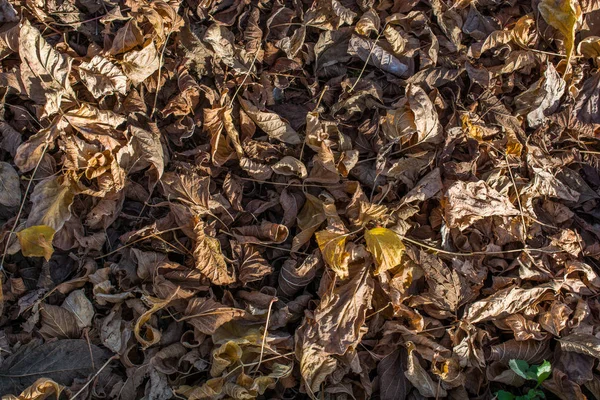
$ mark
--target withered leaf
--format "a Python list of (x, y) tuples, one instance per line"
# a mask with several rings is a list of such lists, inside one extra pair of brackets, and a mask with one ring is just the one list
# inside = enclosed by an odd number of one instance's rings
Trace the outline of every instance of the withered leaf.
[(411, 384), (404, 373), (408, 368), (408, 354), (404, 346), (399, 348), (381, 360), (377, 366), (377, 372), (380, 378), (380, 396), (382, 400), (405, 400), (411, 389)]
[(415, 345), (411, 342), (407, 342), (408, 350), (408, 355), (407, 370), (403, 373), (406, 377), (419, 392), (423, 397), (443, 397), (447, 396), (446, 390), (433, 380), (433, 379), (421, 365), (415, 350)]
[(61, 307), (50, 305), (44, 305), (40, 307), (41, 311), (41, 325), (40, 332), (45, 338), (68, 339), (74, 339), (78, 338), (80, 334), (80, 330), (78, 325), (76, 316), (70, 311)]
[(330, 230), (324, 230), (316, 232), (315, 236), (324, 260), (336, 274), (339, 278), (344, 279), (348, 277), (348, 272), (347, 267), (344, 263), (345, 246), (347, 237), (347, 235), (329, 231)]
[(29, 97), (38, 103), (44, 105), (44, 114), (48, 116), (57, 113), (64, 99), (73, 101), (76, 97), (70, 84), (69, 75), (71, 71), (72, 59), (56, 50), (42, 37), (41, 33), (26, 20), (22, 24), (19, 39), (19, 52), (22, 62), (21, 77), (25, 84), (25, 88)]
[(19, 175), (11, 165), (5, 162), (0, 162), (0, 205), (10, 208), (18, 207), (21, 202), (21, 193)]
[(127, 78), (119, 68), (102, 56), (96, 55), (88, 62), (81, 63), (79, 67), (79, 73), (82, 81), (95, 98), (99, 98), (116, 92), (125, 95), (127, 88)]
[(56, 177), (52, 176), (43, 180), (36, 185), (30, 197), (33, 205), (27, 221), (27, 226), (38, 226), (43, 225), (48, 226), (57, 231), (61, 229), (66, 221), (71, 217), (71, 207), (76, 193), (68, 180), (59, 176)]
[(539, 301), (544, 296), (552, 293), (554, 288), (554, 284), (544, 284), (533, 288), (526, 289), (515, 287), (510, 287), (499, 291), (490, 296), (485, 299), (471, 303), (467, 308), (465, 312), (465, 319), (473, 323), (481, 322), (496, 318), (502, 318), (514, 314)]
[(362, 335), (362, 326), (365, 320), (367, 311), (371, 306), (374, 283), (367, 270), (360, 270), (346, 283), (334, 288), (322, 298), (318, 308), (314, 314), (318, 332), (319, 340), (323, 345), (324, 351), (330, 354), (344, 355), (350, 347), (356, 346)]
[(512, 204), (507, 197), (503, 196), (495, 190), (487, 185), (484, 181), (470, 182), (457, 181), (451, 185), (446, 193), (447, 199), (445, 210), (447, 220), (450, 227), (456, 227), (462, 230), (479, 220), (487, 217), (498, 216), (505, 217), (518, 215), (519, 211)]
[(44, 225), (37, 225), (26, 228), (16, 233), (20, 243), (22, 254), (26, 257), (44, 257), (48, 261), (54, 251), (52, 244), (53, 239), (56, 231), (52, 227)]
[(238, 317), (243, 317), (246, 311), (239, 309), (225, 306), (209, 298), (191, 298), (184, 313), (183, 320), (192, 325), (201, 332), (208, 335), (213, 334), (221, 325)]
[(365, 231), (365, 237), (366, 245), (368, 250), (374, 257), (378, 266), (375, 271), (375, 275), (379, 275), (381, 273), (391, 269), (401, 264), (405, 247), (401, 239), (398, 234), (391, 230), (383, 227), (379, 227)]
[(136, 51), (132, 51), (125, 53), (121, 66), (126, 76), (135, 84), (140, 84), (160, 68), (160, 58), (155, 45), (152, 41), (151, 43), (145, 46), (142, 50)]
[(11, 355), (4, 360), (0, 369), (0, 375), (5, 379), (0, 379), (0, 393), (18, 393), (30, 386), (38, 379), (45, 377), (65, 386), (71, 385), (76, 378), (84, 379), (96, 372), (97, 368), (107, 360), (108, 356), (101, 348), (82, 339), (66, 339), (41, 344), (35, 341), (21, 347), (18, 352)]
[(196, 235), (194, 250), (193, 254), (196, 268), (211, 281), (214, 285), (227, 285), (236, 281), (234, 271), (230, 272), (224, 257), (221, 251), (221, 246), (218, 239), (205, 235), (203, 224), (198, 224), (193, 228)]
[(290, 125), (290, 124), (275, 113), (262, 111), (249, 101), (242, 98), (237, 99), (244, 110), (256, 124), (261, 129), (270, 137), (292, 145), (301, 144), (302, 140), (298, 134)]
[(559, 340), (562, 349), (566, 351), (570, 351), (582, 354), (586, 354), (598, 358), (600, 357), (600, 339), (593, 335), (584, 333), (573, 333), (569, 335), (560, 339)]

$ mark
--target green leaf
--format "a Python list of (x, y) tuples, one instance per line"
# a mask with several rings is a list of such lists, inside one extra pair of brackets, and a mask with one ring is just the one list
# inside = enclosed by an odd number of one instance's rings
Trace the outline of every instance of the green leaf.
[(531, 375), (529, 373), (529, 365), (526, 361), (522, 360), (518, 360), (512, 359), (509, 362), (509, 364), (510, 368), (518, 375), (525, 379), (531, 379)]
[(537, 366), (532, 366), (531, 369), (536, 375), (538, 385), (539, 385), (550, 376), (551, 372), (551, 365), (549, 361), (545, 360), (544, 361), (541, 365)]
[(515, 398), (515, 397), (512, 393), (502, 390), (499, 391), (495, 393), (497, 400), (514, 400)]

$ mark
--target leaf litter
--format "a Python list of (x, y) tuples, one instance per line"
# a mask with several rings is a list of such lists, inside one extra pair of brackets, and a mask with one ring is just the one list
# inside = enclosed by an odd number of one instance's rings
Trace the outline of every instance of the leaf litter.
[(28, 1), (0, 0), (0, 269), (0, 395), (7, 399), (85, 398), (90, 399), (325, 399), (522, 398), (600, 399), (600, 213), (599, 110), (600, 2), (577, 0), (492, 1), (382, 0), (257, 1), (101, 0)]

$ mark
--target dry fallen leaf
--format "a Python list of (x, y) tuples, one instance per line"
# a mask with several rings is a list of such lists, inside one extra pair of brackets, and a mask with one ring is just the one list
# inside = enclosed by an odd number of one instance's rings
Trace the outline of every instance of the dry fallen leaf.
[(380, 227), (365, 231), (365, 238), (367, 250), (372, 254), (376, 261), (377, 267), (374, 273), (378, 275), (401, 264), (405, 247), (397, 233), (389, 229)]
[(22, 230), (16, 233), (17, 237), (18, 237), (22, 252), (25, 257), (43, 257), (48, 261), (51, 257), (54, 251), (52, 244), (53, 239), (56, 232), (52, 227), (45, 225), (36, 225)]

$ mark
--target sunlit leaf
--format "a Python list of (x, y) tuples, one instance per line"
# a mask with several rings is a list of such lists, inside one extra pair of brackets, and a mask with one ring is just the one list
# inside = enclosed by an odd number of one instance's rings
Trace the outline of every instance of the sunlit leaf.
[(405, 247), (400, 238), (395, 232), (389, 229), (380, 227), (365, 231), (365, 239), (367, 248), (373, 255), (377, 263), (377, 267), (375, 271), (375, 275), (378, 275), (383, 272), (391, 269), (401, 264)]
[(55, 250), (52, 246), (52, 241), (56, 232), (52, 227), (44, 225), (39, 225), (35, 226), (32, 226), (17, 233), (23, 255), (27, 257), (43, 257), (48, 261)]

